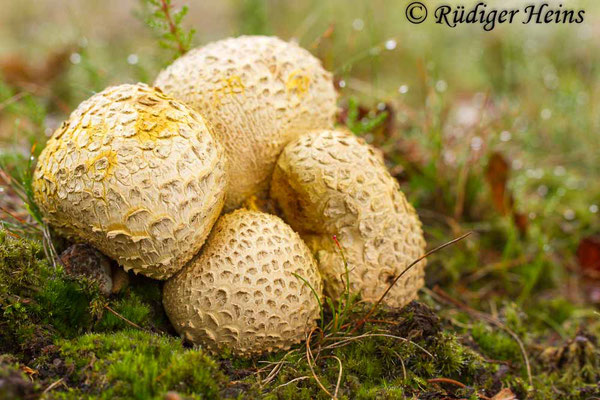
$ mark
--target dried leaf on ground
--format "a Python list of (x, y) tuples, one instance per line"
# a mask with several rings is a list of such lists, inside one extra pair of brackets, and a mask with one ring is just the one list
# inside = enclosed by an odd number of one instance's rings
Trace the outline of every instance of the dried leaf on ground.
[(69, 65), (69, 58), (76, 47), (70, 45), (50, 53), (49, 53), (43, 63), (37, 65), (29, 61), (25, 56), (18, 54), (9, 54), (0, 59), (0, 74), (5, 81), (10, 85), (16, 88), (28, 90), (47, 86), (65, 72)]
[(581, 271), (586, 275), (598, 278), (600, 278), (600, 236), (591, 236), (582, 239), (579, 245), (576, 253), (578, 262), (581, 268)]
[(515, 211), (515, 201), (512, 193), (507, 187), (508, 181), (510, 177), (510, 167), (508, 162), (502, 154), (498, 152), (493, 152), (490, 157), (488, 163), (485, 173), (486, 179), (490, 187), (492, 197), (492, 201), (496, 210), (503, 215), (512, 215), (514, 221), (520, 232), (524, 234), (527, 230), (528, 220), (526, 216)]
[(491, 400), (517, 400), (517, 398), (515, 394), (508, 388), (504, 388), (506, 389), (503, 389), (491, 398)]

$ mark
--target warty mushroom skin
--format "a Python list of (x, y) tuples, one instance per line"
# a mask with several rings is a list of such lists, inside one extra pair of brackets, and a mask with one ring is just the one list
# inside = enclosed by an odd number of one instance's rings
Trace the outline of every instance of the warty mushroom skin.
[(226, 183), (225, 158), (223, 150), (200, 115), (185, 105), (144, 84), (127, 84), (108, 88), (83, 102), (53, 135), (40, 155), (34, 175), (33, 187), (35, 199), (47, 222), (59, 233), (75, 241), (89, 243), (127, 269), (157, 279), (167, 279), (181, 268), (201, 247), (223, 206)]
[[(336, 299), (343, 291), (346, 269), (332, 236), (336, 235), (348, 261), (348, 272), (351, 292), (360, 294), (363, 300), (375, 303), (394, 279), (410, 263), (424, 254), (425, 242), (419, 219), (413, 207), (408, 203), (397, 182), (386, 169), (381, 154), (371, 146), (349, 132), (342, 131), (318, 130), (302, 136), (285, 147), (276, 165), (271, 186), (271, 195), (281, 208), (284, 219), (295, 231), (299, 232), (316, 256), (325, 284), (325, 292)], [(415, 298), (418, 290), (423, 285), (425, 260), (416, 265), (399, 280), (383, 301), (390, 306), (401, 307)]]
[[(255, 211), (240, 209), (220, 217), (201, 252), (182, 271), (166, 282), (163, 291), (163, 304), (171, 322), (180, 335), (193, 343), (200, 344), (215, 352), (228, 348), (237, 355), (251, 355), (288, 348), (293, 344), (303, 340), (308, 329), (314, 326), (320, 311), (317, 296), (322, 296), (322, 284), (316, 263), (310, 251), (297, 234), (277, 216)], [(301, 278), (309, 282), (309, 287)]]
[(333, 127), (336, 105), (336, 96), (331, 73), (324, 70), (319, 60), (299, 46), (273, 37), (257, 36), (243, 36), (219, 41), (190, 51), (160, 73), (155, 81), (156, 86), (193, 107), (214, 125), (214, 132), (225, 148), (229, 160), (228, 173), (230, 177), (225, 209), (230, 210), (237, 207), (251, 196), (267, 194), (271, 175), (278, 156), (285, 145), (300, 134), (312, 129)]

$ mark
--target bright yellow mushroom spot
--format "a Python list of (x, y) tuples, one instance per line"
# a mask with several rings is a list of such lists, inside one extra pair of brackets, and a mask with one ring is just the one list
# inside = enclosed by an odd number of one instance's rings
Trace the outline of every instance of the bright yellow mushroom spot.
[(240, 76), (236, 75), (227, 78), (223, 78), (219, 81), (219, 85), (213, 91), (213, 102), (214, 106), (220, 105), (223, 97), (229, 95), (243, 93), (245, 89), (245, 87)]
[(118, 161), (116, 152), (111, 150), (107, 150), (102, 152), (90, 159), (86, 162), (87, 170), (88, 175), (93, 178), (96, 177), (100, 177), (99, 181), (111, 176)]
[(152, 142), (161, 139), (165, 139), (179, 134), (180, 122), (169, 117), (168, 113), (169, 109), (167, 105), (161, 106), (157, 105), (149, 109), (147, 108), (139, 108), (137, 111), (137, 116), (134, 127), (135, 131), (135, 138), (141, 142), (151, 141)]
[(310, 87), (310, 77), (305, 71), (301, 70), (294, 70), (288, 77), (286, 84), (286, 89), (288, 93), (294, 92), (300, 97), (307, 93)]

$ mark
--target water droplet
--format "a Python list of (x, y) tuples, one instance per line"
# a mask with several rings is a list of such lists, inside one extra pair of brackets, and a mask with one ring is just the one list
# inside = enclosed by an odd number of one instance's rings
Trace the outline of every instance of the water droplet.
[(78, 53), (72, 53), (69, 58), (70, 62), (74, 64), (79, 64), (81, 61), (81, 55)]
[(358, 18), (354, 20), (353, 19), (352, 25), (353, 29), (357, 31), (361, 31), (364, 27), (364, 22), (362, 19)]
[(445, 80), (438, 80), (435, 85), (436, 90), (441, 93), (441, 92), (445, 92), (448, 86)]
[(572, 209), (568, 209), (564, 211), (563, 215), (565, 219), (570, 221), (574, 219), (575, 219), (575, 213)]
[(338, 84), (340, 88), (345, 88), (346, 86), (346, 82), (344, 80), (340, 80)]
[(443, 154), (443, 156), (445, 163), (449, 165), (453, 165), (455, 163), (456, 159), (456, 157), (453, 151), (449, 150), (444, 150), (442, 154)]
[(474, 136), (471, 140), (470, 147), (475, 151), (477, 151), (481, 149), (483, 145), (483, 140), (482, 138), (478, 136)]
[(548, 244), (544, 244), (543, 246), (543, 250), (546, 252), (550, 252), (552, 249), (552, 247)]
[(385, 42), (385, 48), (388, 50), (393, 50), (396, 48), (397, 44), (396, 40), (392, 39), (390, 39)]
[(401, 94), (405, 94), (407, 93), (409, 89), (408, 85), (402, 85), (398, 88), (398, 92)]
[(593, 204), (589, 206), (589, 210), (590, 212), (596, 214), (594, 213), (598, 213), (599, 209), (598, 205), (594, 204)]
[(386, 104), (383, 102), (379, 102), (377, 105), (377, 109), (380, 111), (384, 111), (386, 107)]
[(548, 191), (548, 187), (545, 185), (540, 185), (540, 187), (539, 185), (536, 191), (537, 193), (540, 197), (544, 197), (547, 195)]
[(539, 168), (535, 168), (537, 169), (528, 169), (526, 172), (527, 177), (535, 179), (540, 179), (544, 176), (544, 172), (543, 169)]
[(554, 175), (557, 176), (564, 176), (566, 173), (566, 169), (562, 166), (559, 165), (554, 168)]
[(507, 131), (502, 131), (500, 134), (500, 140), (503, 142), (507, 142), (511, 140), (511, 133)]
[(541, 111), (540, 115), (542, 119), (546, 120), (550, 119), (552, 115), (552, 111), (549, 109), (546, 108)]
[(127, 58), (127, 63), (131, 65), (134, 65), (138, 63), (139, 59), (137, 54), (129, 54)]

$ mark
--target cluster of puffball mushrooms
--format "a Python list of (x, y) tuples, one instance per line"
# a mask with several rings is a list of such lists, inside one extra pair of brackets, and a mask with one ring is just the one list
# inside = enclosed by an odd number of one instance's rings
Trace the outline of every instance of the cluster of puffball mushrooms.
[[(180, 336), (215, 353), (226, 348), (239, 355), (253, 355), (290, 347), (303, 339), (320, 317), (319, 297), (328, 296), (335, 300), (345, 291), (347, 278), (350, 292), (367, 302), (375, 302), (409, 263), (424, 254), (425, 243), (419, 218), (385, 167), (381, 153), (351, 133), (335, 128), (336, 96), (332, 74), (324, 70), (319, 60), (297, 45), (272, 37), (248, 36), (218, 41), (184, 54), (158, 75), (153, 87), (143, 84), (126, 84), (110, 87), (81, 103), (52, 136), (38, 159), (33, 186), (35, 199), (47, 223), (61, 236), (90, 245), (118, 263), (123, 269), (164, 281), (163, 304), (170, 320)], [(398, 308), (413, 300), (423, 283), (425, 261), (421, 262), (401, 277), (382, 302)]]

